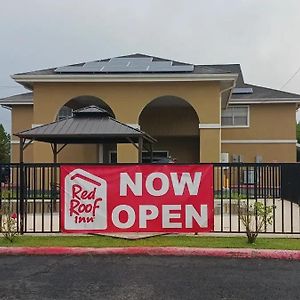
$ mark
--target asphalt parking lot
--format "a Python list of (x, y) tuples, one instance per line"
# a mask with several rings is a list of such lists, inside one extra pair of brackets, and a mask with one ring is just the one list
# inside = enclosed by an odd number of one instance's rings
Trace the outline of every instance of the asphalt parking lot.
[(250, 259), (242, 259), (202, 257), (171, 257), (149, 256), (72, 256), (0, 256), (0, 299), (143, 299), (286, 299), (300, 299), (300, 261), (293, 261)]

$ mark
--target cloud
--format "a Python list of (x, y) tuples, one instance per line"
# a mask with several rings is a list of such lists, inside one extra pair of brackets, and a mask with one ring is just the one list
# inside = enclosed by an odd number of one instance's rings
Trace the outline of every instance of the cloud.
[[(108, 57), (138, 52), (199, 64), (230, 63), (241, 63), (246, 81), (279, 89), (297, 69), (300, 65), (300, 41), (299, 37), (300, 19), (297, 14), (300, 10), (300, 2), (296, 0), (279, 1), (275, 0), (163, 0), (129, 0), (125, 1), (119, 0), (32, 0), (20, 1), (2, 1), (0, 15), (1, 63), (0, 74), (0, 97), (11, 95), (19, 89), (5, 87), (15, 85), (8, 75), (16, 73)], [(288, 91), (300, 93), (300, 76), (296, 76), (284, 89)], [(0, 120), (8, 127), (8, 113), (0, 109)]]

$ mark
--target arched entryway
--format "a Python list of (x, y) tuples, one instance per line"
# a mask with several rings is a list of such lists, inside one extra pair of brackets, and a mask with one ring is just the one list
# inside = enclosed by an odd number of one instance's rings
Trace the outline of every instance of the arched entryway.
[(115, 117), (115, 115), (110, 107), (101, 99), (97, 97), (93, 96), (83, 95), (84, 96), (79, 96), (71, 99), (68, 101), (59, 109), (57, 114), (55, 118), (57, 120), (65, 118), (71, 116), (73, 111), (81, 108), (93, 105), (102, 108), (106, 110), (114, 117)]
[[(117, 144), (99, 144), (97, 145), (71, 145), (67, 147), (68, 149), (61, 153), (60, 161), (66, 161), (66, 162), (75, 160), (75, 161), (84, 159), (84, 162), (114, 163), (118, 162), (117, 161)], [(73, 115), (73, 111), (81, 108), (89, 106), (94, 105), (100, 108), (104, 109), (110, 113), (112, 117), (116, 117), (110, 106), (106, 104), (103, 100), (97, 97), (93, 96), (85, 95), (75, 97), (66, 102), (58, 111), (55, 117), (55, 121), (61, 120), (65, 118), (69, 117)], [(77, 154), (78, 157), (76, 157), (76, 152)]]
[[(163, 96), (153, 100), (144, 107), (139, 117), (139, 123), (141, 130), (148, 133), (158, 141), (154, 146), (154, 158), (158, 159), (168, 156), (174, 159), (179, 163), (198, 163), (199, 161), (200, 142), (199, 131), (199, 119), (197, 114), (193, 107), (185, 100), (181, 98), (173, 96)], [(144, 160), (148, 160), (146, 156)]]

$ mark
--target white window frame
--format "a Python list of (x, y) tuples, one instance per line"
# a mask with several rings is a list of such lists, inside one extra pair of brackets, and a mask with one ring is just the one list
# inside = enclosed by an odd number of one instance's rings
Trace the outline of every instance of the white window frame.
[(247, 108), (247, 125), (222, 125), (222, 110), (221, 113), (221, 128), (249, 128), (250, 126), (250, 106), (248, 105), (229, 105), (228, 108), (232, 108), (236, 107), (241, 108), (239, 107)]

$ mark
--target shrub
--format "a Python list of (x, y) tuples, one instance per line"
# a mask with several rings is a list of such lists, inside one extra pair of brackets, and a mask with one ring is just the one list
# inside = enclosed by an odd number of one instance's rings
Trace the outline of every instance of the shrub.
[(15, 236), (18, 234), (17, 229), (17, 215), (16, 213), (12, 211), (11, 204), (8, 191), (4, 191), (3, 193), (2, 191), (2, 203), (0, 207), (0, 230), (4, 237), (10, 241), (11, 242), (13, 242)]
[(245, 203), (239, 207), (239, 217), (242, 223), (245, 227), (248, 240), (248, 243), (255, 243), (258, 235), (262, 230), (266, 226), (272, 224), (273, 220), (273, 216), (272, 211), (273, 213), (274, 206), (269, 206), (261, 202), (256, 202), (253, 204), (249, 205)]

